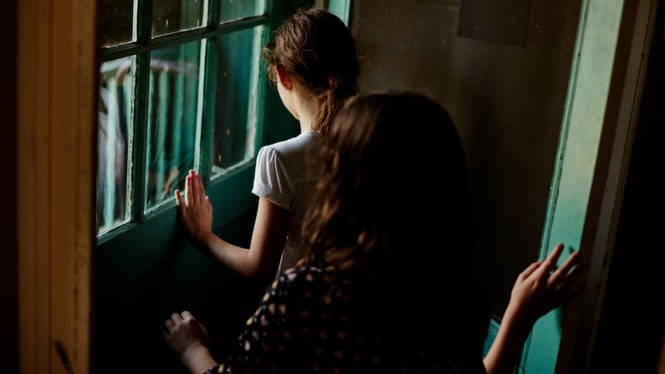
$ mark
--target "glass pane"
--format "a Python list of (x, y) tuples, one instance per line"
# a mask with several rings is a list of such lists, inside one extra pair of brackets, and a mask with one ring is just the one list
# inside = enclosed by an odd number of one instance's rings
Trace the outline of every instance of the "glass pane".
[(98, 123), (98, 164), (96, 206), (96, 225), (98, 233), (103, 233), (129, 220), (128, 170), (131, 151), (129, 143), (133, 113), (135, 71), (134, 58), (129, 57), (102, 63), (100, 73), (100, 81)]
[(200, 27), (204, 24), (204, 0), (153, 0), (153, 9), (152, 36), (154, 37), (171, 33)]
[(262, 15), (265, 11), (265, 0), (220, 0), (221, 12), (221, 22), (225, 22), (239, 19), (252, 16)]
[(102, 5), (101, 40), (103, 47), (108, 47), (134, 41), (134, 26), (133, 22), (134, 18), (135, 0), (104, 0)]
[(259, 26), (254, 28), (227, 34), (218, 39), (217, 56), (218, 60), (217, 67), (214, 140), (212, 158), (213, 176), (253, 156), (256, 126), (257, 102), (257, 89), (259, 84), (260, 60), (260, 54), (264, 39), (265, 27)]
[(146, 166), (146, 210), (156, 206), (170, 198), (176, 188), (182, 189), (188, 169), (193, 169), (197, 111), (199, 62), (200, 41), (190, 43), (153, 51), (151, 57), (147, 131)]

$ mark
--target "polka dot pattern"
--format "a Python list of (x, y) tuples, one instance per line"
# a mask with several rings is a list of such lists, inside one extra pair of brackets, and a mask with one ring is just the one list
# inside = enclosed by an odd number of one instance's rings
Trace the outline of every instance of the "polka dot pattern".
[(357, 293), (353, 286), (353, 276), (331, 269), (323, 269), (312, 267), (302, 267), (286, 270), (269, 288), (255, 313), (248, 319), (235, 351), (222, 364), (208, 370), (205, 374), (220, 373), (429, 373), (435, 372), (448, 373), (483, 373), (480, 357), (474, 371), (460, 371), (439, 361), (441, 352), (434, 349), (422, 351), (406, 352), (398, 358), (387, 354), (380, 334), (370, 333), (358, 322), (358, 306)]

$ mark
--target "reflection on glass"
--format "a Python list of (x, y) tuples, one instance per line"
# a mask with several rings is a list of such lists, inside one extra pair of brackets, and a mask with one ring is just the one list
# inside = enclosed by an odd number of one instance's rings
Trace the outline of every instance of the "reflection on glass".
[(109, 47), (134, 41), (134, 18), (135, 0), (104, 0), (102, 4), (101, 41), (103, 47)]
[(243, 30), (225, 35), (219, 38), (217, 50), (217, 68), (215, 114), (215, 123), (212, 158), (213, 176), (221, 173), (226, 169), (252, 157), (254, 152), (257, 104), (257, 92), (260, 63), (260, 53), (262, 46), (265, 29), (262, 25), (251, 29)]
[(265, 0), (220, 0), (221, 12), (220, 11), (221, 18), (220, 22), (225, 22), (239, 19), (252, 16), (261, 15), (265, 13)]
[(100, 81), (98, 123), (98, 164), (96, 204), (96, 226), (98, 235), (120, 225), (129, 220), (128, 179), (128, 162), (131, 153), (128, 140), (131, 136), (133, 92), (135, 79), (133, 58), (129, 57), (102, 63), (100, 73)]
[(186, 175), (189, 169), (193, 169), (196, 126), (197, 102), (200, 41), (189, 43), (154, 51), (151, 56), (146, 157), (146, 210), (157, 206), (162, 202), (172, 197), (176, 188), (183, 189)]
[(153, 0), (153, 5), (152, 36), (155, 37), (176, 32), (200, 27), (204, 25), (204, 0), (190, 0), (186, 1), (178, 0)]

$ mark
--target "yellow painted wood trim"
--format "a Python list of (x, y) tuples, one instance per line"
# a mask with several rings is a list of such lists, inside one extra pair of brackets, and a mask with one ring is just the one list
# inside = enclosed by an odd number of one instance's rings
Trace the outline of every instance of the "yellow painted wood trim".
[(76, 374), (89, 372), (91, 251), (94, 247), (93, 218), (94, 175), (97, 77), (95, 28), (96, 18), (96, 2), (91, 0), (64, 0), (57, 3), (45, 0), (22, 0), (18, 6), (18, 88), (18, 152), (19, 302), (19, 332), (20, 370), (27, 373), (67, 372), (55, 348), (55, 342), (61, 342)]

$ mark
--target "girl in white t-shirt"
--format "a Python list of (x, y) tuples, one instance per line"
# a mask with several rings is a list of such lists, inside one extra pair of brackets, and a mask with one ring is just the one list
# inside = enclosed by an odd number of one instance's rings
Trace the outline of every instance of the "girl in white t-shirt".
[(186, 178), (184, 194), (176, 189), (175, 197), (179, 210), (179, 217), (191, 241), (200, 249), (242, 276), (267, 283), (274, 278), (277, 272), (293, 266), (305, 253), (301, 232), (303, 217), (311, 204), (320, 168), (318, 150), (320, 136), (325, 136), (334, 116), (346, 99), (357, 94), (358, 62), (354, 39), (349, 30), (339, 18), (324, 10), (311, 8), (300, 10), (282, 24), (264, 48), (263, 55), (268, 65), (269, 78), (274, 82), (284, 105), (300, 124), (301, 134), (291, 139), (261, 148), (257, 156), (253, 193), (259, 196), (258, 210), (249, 249), (239, 247), (221, 239), (212, 232), (212, 208), (199, 175), (192, 170)]

